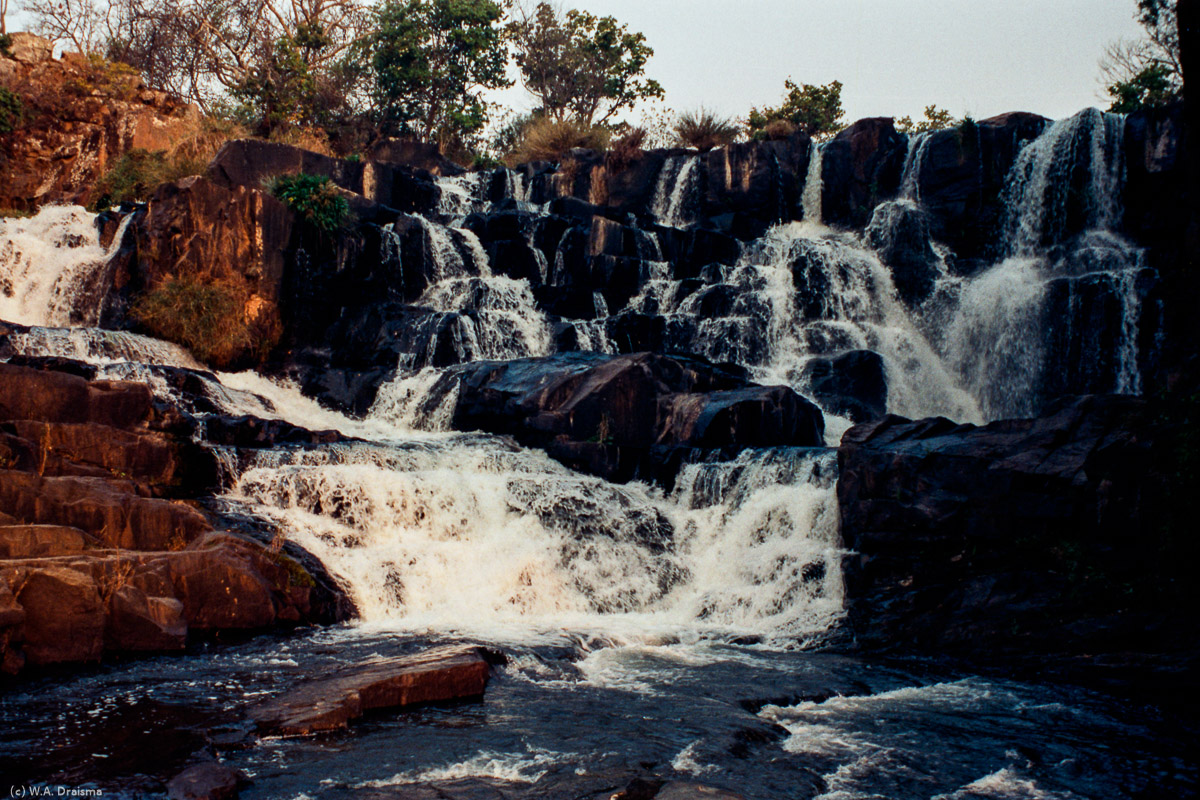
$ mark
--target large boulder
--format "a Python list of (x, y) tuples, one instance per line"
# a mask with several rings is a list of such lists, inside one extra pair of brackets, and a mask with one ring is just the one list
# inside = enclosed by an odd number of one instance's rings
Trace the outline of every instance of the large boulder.
[(938, 257), (933, 248), (926, 214), (915, 204), (908, 201), (888, 201), (876, 206), (864, 234), (867, 244), (876, 251), (883, 263), (888, 266), (898, 293), (902, 300), (912, 308), (916, 308), (932, 293), (938, 274)]
[(446, 372), (427, 399), (436, 405), (451, 392), (457, 392), (452, 421), (454, 428), (510, 434), (526, 445), (540, 447), (567, 465), (622, 482), (638, 476), (670, 484), (682, 457), (701, 451), (718, 450), (728, 456), (748, 447), (780, 445), (817, 446), (823, 443), (823, 417), (818, 409), (786, 387), (763, 387), (751, 384), (739, 368), (716, 366), (702, 359), (641, 353), (613, 357), (589, 353), (572, 353), (506, 362), (477, 362)]
[(894, 196), (899, 188), (904, 166), (907, 144), (906, 136), (896, 132), (892, 118), (871, 118), (858, 121), (841, 132), (825, 146), (822, 156), (822, 212), (825, 223), (860, 228), (866, 224), (875, 205), (883, 198)]
[(381, 660), (343, 670), (340, 675), (306, 684), (252, 709), (250, 715), (260, 731), (267, 734), (289, 736), (305, 735), (344, 728), (367, 712), (397, 709), (415, 705), (479, 698), (483, 696), (490, 674), (490, 665), (484, 652), (479, 648), (467, 646), (446, 646), (411, 655)]
[(847, 417), (858, 424), (885, 416), (888, 391), (885, 366), (881, 355), (869, 350), (853, 350), (832, 358), (813, 358), (805, 364), (802, 374), (806, 392), (829, 412)]
[(44, 665), (68, 662), (90, 662), (99, 660), (104, 649), (105, 609), (99, 586), (89, 573), (65, 568), (50, 567), (38, 570), (19, 571), (8, 581), (18, 587), (14, 597), (25, 612), (23, 646), (24, 655), (29, 665)]

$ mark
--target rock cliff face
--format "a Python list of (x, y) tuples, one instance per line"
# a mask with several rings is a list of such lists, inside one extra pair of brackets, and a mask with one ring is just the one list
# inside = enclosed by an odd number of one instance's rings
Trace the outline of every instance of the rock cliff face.
[[(262, 629), (278, 625), (344, 619), (350, 608), (320, 571), (311, 574), (296, 558), (304, 556), (218, 529), (193, 499), (217, 489), (217, 468), (212, 454), (190, 441), (195, 422), (186, 414), (155, 401), (145, 384), (89, 379), (87, 366), (26, 360), (31, 366), (0, 363), (0, 671), (8, 675), (56, 664), (98, 661), (107, 654), (181, 650), (191, 634)], [(244, 430), (247, 421), (229, 420), (226, 426)]]
[(85, 204), (95, 183), (120, 155), (132, 149), (166, 150), (199, 130), (202, 117), (197, 109), (165, 93), (146, 89), (135, 75), (113, 65), (71, 53), (54, 60), (49, 43), (29, 34), (17, 33), (11, 57), (0, 55), (0, 85), (20, 97), (24, 113), (19, 125), (10, 133), (0, 135), (0, 169), (7, 177), (0, 187), (0, 207), (32, 211), (42, 204), (59, 202)]
[(1183, 653), (1194, 664), (1194, 622), (1183, 609), (1194, 593), (1188, 569), (1195, 547), (1171, 533), (1172, 504), (1167, 487), (1176, 483), (1175, 432), (1141, 399), (1113, 396), (1064, 400), (1042, 418), (995, 422), (987, 426), (957, 425), (941, 418), (914, 421), (892, 416), (850, 429), (840, 447), (838, 496), (847, 555), (845, 571), (848, 622), (862, 646), (963, 655), (986, 661), (1001, 656), (1051, 654), (1119, 666), (1134, 653)]

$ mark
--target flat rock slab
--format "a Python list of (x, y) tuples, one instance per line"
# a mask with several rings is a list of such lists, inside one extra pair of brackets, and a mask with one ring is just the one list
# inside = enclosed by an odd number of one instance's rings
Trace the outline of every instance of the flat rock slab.
[(490, 674), (490, 666), (480, 648), (469, 646), (448, 646), (431, 649), (421, 653), (361, 665), (330, 678), (313, 682), (253, 709), (249, 714), (261, 733), (284, 736), (300, 736), (345, 728), (352, 721), (373, 710), (395, 709), (421, 704), (482, 697)]

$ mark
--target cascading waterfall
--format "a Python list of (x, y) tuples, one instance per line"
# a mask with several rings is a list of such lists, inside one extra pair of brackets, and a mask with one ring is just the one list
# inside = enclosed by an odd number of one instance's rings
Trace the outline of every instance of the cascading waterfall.
[[(953, 312), (946, 317), (944, 327), (932, 334), (941, 352), (979, 402), (987, 419), (1031, 415), (1040, 409), (1046, 383), (1059, 373), (1075, 373), (1074, 391), (1140, 392), (1141, 381), (1137, 361), (1137, 334), (1141, 305), (1136, 276), (1145, 269), (1144, 254), (1115, 233), (1123, 214), (1120, 201), (1124, 170), (1123, 147), (1124, 117), (1091, 109), (1054, 123), (1019, 153), (1005, 186), (1002, 248), (1010, 257), (960, 285)], [(1090, 318), (1092, 309), (1079, 305), (1077, 287), (1085, 280), (1096, 294), (1115, 299), (1119, 319), (1103, 323), (1114, 328), (1116, 344), (1109, 353), (1098, 341), (1089, 349), (1073, 329), (1075, 317)], [(1110, 360), (1116, 365), (1100, 373), (1095, 366)], [(1065, 328), (1053, 347), (1047, 336)], [(1057, 318), (1048, 318), (1053, 305)], [(1056, 299), (1066, 292), (1066, 303)]]
[(802, 196), (802, 211), (804, 221), (819, 224), (823, 222), (823, 177), (822, 173), (823, 153), (824, 145), (813, 142), (811, 146), (808, 166)]
[(833, 455), (825, 451), (782, 450), (745, 452), (734, 462), (687, 466), (673, 495), (665, 499), (639, 485), (621, 486), (575, 474), (540, 454), (513, 448), (489, 437), (453, 437), (420, 445), (343, 444), (317, 450), (265, 453), (242, 474), (229, 498), (272, 519), (345, 581), (367, 623), (441, 630), (481, 630), (493, 637), (556, 629), (599, 630), (638, 637), (698, 629), (717, 634), (795, 637), (820, 634), (841, 611), (841, 593)]
[(910, 135), (903, 170), (899, 198), (920, 202), (920, 174), (927, 154), (930, 141), (930, 135), (928, 131)]
[(700, 157), (693, 155), (667, 157), (660, 171), (651, 208), (654, 217), (662, 224), (674, 227), (682, 227), (693, 221), (695, 198), (698, 186), (699, 172), (698, 168)]
[[(65, 326), (70, 325), (94, 325), (98, 322), (107, 284), (103, 274), (112, 254), (100, 245), (95, 215), (78, 206), (53, 205), (43, 207), (36, 216), (29, 218), (0, 218), (0, 319), (27, 325)], [(119, 247), (130, 218), (126, 217), (113, 240), (113, 249)]]

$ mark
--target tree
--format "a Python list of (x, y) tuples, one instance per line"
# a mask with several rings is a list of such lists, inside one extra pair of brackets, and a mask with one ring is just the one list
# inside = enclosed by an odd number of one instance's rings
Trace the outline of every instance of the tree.
[(935, 105), (928, 105), (924, 111), (924, 119), (914, 122), (909, 115), (895, 120), (895, 128), (899, 133), (916, 134), (955, 127), (960, 124), (960, 120), (956, 119), (950, 112), (944, 109), (940, 109)]
[(515, 47), (515, 59), (526, 88), (540, 103), (539, 114), (559, 122), (570, 119), (584, 126), (609, 124), (618, 112), (631, 108), (639, 101), (664, 96), (659, 82), (644, 77), (646, 63), (653, 54), (642, 33), (632, 33), (612, 16), (598, 17), (572, 8), (562, 16), (550, 3), (543, 2), (508, 28)]
[(1101, 62), (1102, 76), (1111, 100), (1110, 111), (1127, 114), (1142, 108), (1165, 106), (1182, 96), (1183, 85), (1178, 28), (1175, 2), (1168, 0), (1139, 0), (1136, 17), (1145, 31), (1145, 37), (1135, 41), (1123, 40), (1110, 44)]
[(375, 30), (366, 44), (372, 83), (371, 93), (377, 118), (385, 132), (410, 135), (446, 146), (478, 132), (487, 121), (487, 106), (481, 95), (482, 90), (507, 87), (510, 83), (504, 77), (507, 54), (500, 25), (504, 14), (500, 4), (491, 0), (385, 0), (375, 14)]
[(786, 94), (783, 102), (778, 108), (752, 108), (747, 121), (750, 134), (755, 138), (762, 138), (769, 124), (777, 120), (782, 120), (790, 123), (814, 138), (821, 139), (830, 137), (844, 127), (843, 118), (844, 113), (841, 103), (842, 84), (837, 80), (823, 86), (805, 84), (799, 87), (789, 78), (785, 83)]

